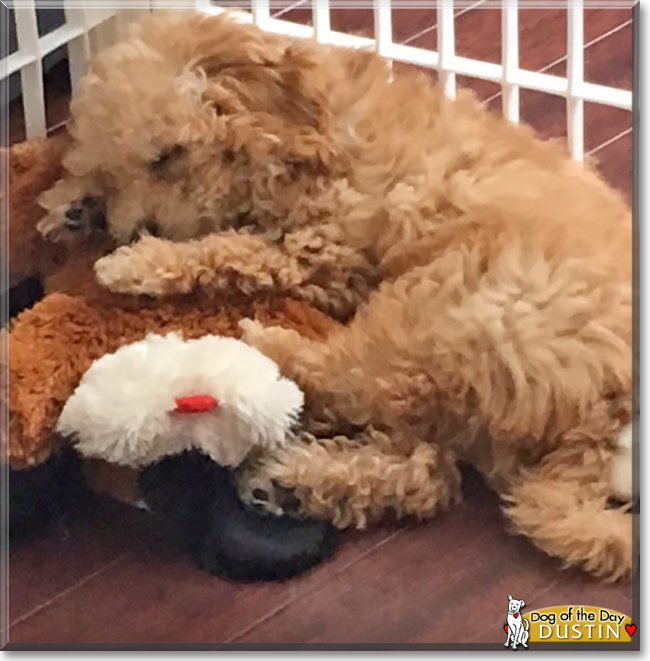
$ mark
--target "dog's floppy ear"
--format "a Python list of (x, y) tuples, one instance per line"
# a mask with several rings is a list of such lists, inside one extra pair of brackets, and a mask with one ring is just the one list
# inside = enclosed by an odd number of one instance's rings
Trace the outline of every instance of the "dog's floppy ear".
[(520, 600), (520, 606), (521, 608), (525, 607), (526, 603), (524, 600)]
[(237, 147), (239, 143), (255, 156), (275, 153), (293, 161), (318, 162), (327, 165), (334, 152), (333, 143), (330, 138), (324, 109), (326, 104), (319, 98), (318, 90), (307, 82), (309, 71), (299, 71), (288, 56), (283, 63), (258, 65), (237, 64), (224, 69), (215, 78), (216, 86), (209, 85), (205, 97), (211, 101), (217, 115), (223, 115), (230, 141)]
[(511, 599), (513, 599), (511, 595), (508, 595), (508, 600), (511, 601), (513, 600)]
[[(195, 63), (203, 71), (207, 83), (204, 99), (212, 105), (216, 115), (221, 116), (226, 130), (227, 139), (235, 149), (244, 148), (255, 158), (272, 153), (296, 164), (327, 166), (335, 152), (330, 125), (326, 87), (318, 59), (320, 55), (309, 42), (294, 42), (268, 34), (269, 43), (259, 50), (257, 40), (251, 40), (247, 50), (241, 43), (226, 55), (222, 52), (206, 54)], [(246, 32), (239, 36), (251, 35)]]
[(251, 158), (259, 160), (271, 155), (289, 164), (290, 169), (321, 168), (330, 164), (335, 151), (327, 108), (330, 101), (325, 82), (323, 49), (309, 40), (297, 40), (264, 31), (253, 25), (243, 23), (228, 11), (216, 16), (209, 16), (199, 12), (158, 10), (132, 29), (132, 34), (151, 47), (164, 53), (164, 57), (178, 64), (180, 81), (188, 80), (188, 89), (200, 89), (203, 102), (213, 107), (217, 119), (212, 126), (215, 139), (222, 143), (229, 156), (244, 149)]

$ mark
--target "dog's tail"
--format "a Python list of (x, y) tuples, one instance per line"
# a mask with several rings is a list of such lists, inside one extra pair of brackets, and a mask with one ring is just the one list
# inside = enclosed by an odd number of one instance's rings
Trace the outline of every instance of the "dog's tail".
[(526, 631), (530, 630), (529, 629), (529, 621), (522, 617), (522, 619), (523, 625)]

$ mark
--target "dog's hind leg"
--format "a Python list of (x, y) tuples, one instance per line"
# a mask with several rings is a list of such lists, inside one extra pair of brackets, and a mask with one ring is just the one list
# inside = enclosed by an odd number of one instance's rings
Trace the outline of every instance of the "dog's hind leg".
[(566, 565), (578, 565), (597, 575), (613, 580), (629, 576), (633, 567), (633, 521), (629, 506), (607, 508), (611, 489), (608, 473), (611, 467), (611, 452), (599, 445), (583, 443), (559, 448), (545, 458), (539, 466), (525, 474), (504, 498), (507, 503), (504, 514), (511, 520), (514, 531), (527, 536), (540, 548), (550, 555), (557, 557)]
[(280, 489), (282, 493), (291, 489), (298, 511), (331, 520), (338, 528), (354, 527), (361, 528), (378, 520), (389, 510), (399, 516), (429, 517), (461, 499), (460, 476), (453, 454), (429, 443), (412, 441), (401, 445), (378, 431), (368, 430), (353, 439), (340, 436), (328, 439), (319, 439), (304, 433), (300, 441), (264, 457), (257, 469), (239, 482), (244, 499), (251, 501), (264, 492), (263, 499), (273, 498), (273, 490)]
[[(243, 338), (276, 361), (284, 372), (305, 388), (308, 409), (357, 426), (375, 426), (390, 436), (406, 428), (418, 428), (420, 437), (431, 438), (441, 445), (449, 445), (454, 423), (486, 430), (494, 441), (495, 464), (534, 465), (550, 454), (549, 463), (557, 462), (552, 482), (576, 516), (574, 523), (584, 525), (583, 534), (565, 530), (568, 540), (577, 534), (591, 540), (594, 547), (575, 554), (598, 573), (620, 574), (632, 561), (621, 559), (631, 544), (631, 525), (620, 512), (604, 510), (600, 502), (576, 491), (598, 484), (605, 499), (612, 493), (612, 456), (615, 440), (631, 418), (631, 296), (627, 287), (577, 259), (553, 264), (531, 251), (513, 250), (495, 258), (489, 269), (468, 252), (451, 253), (431, 264), (413, 270), (399, 280), (382, 286), (347, 326), (320, 344), (280, 328), (265, 328), (246, 321)], [(532, 522), (550, 511), (545, 499), (525, 498), (525, 490), (521, 496), (535, 511)], [(612, 524), (613, 530), (596, 534), (588, 530), (591, 514)], [(590, 453), (607, 458), (594, 473), (589, 466)], [(539, 541), (544, 548), (552, 548), (558, 531)], [(543, 464), (538, 482), (549, 483)], [(562, 452), (571, 453), (570, 463), (563, 462)], [(620, 538), (620, 544), (605, 542), (608, 537)]]

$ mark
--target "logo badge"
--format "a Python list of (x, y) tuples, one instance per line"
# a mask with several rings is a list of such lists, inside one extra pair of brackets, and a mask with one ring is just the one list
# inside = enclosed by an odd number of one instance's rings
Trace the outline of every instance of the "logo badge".
[(508, 596), (508, 609), (504, 626), (506, 637), (505, 647), (509, 646), (516, 650), (520, 645), (527, 649), (529, 643), (560, 642), (598, 643), (609, 642), (630, 642), (638, 626), (633, 624), (630, 617), (610, 609), (578, 605), (549, 607), (522, 613), (526, 601)]

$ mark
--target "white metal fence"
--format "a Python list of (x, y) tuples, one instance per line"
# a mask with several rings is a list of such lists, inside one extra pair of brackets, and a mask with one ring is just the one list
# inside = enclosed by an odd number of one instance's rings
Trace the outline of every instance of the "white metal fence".
[[(456, 89), (456, 75), (463, 75), (498, 83), (503, 87), (503, 113), (511, 122), (519, 121), (519, 89), (528, 89), (565, 97), (567, 101), (567, 132), (570, 149), (574, 159), (582, 160), (584, 153), (584, 103), (592, 102), (632, 111), (632, 92), (587, 82), (584, 76), (584, 6), (621, 6), (621, 3), (592, 0), (545, 0), (541, 6), (539, 0), (505, 0), (489, 4), (502, 7), (502, 63), (498, 64), (458, 56), (455, 47), (455, 11), (464, 1), (439, 0), (434, 8), (430, 0), (393, 0), (393, 7), (431, 7), (432, 14), (437, 11), (438, 51), (394, 42), (392, 26), (392, 8), (389, 0), (312, 0), (312, 25), (294, 23), (272, 15), (273, 0), (252, 0), (251, 11), (239, 14), (242, 20), (252, 22), (266, 30), (345, 46), (373, 48), (388, 60), (428, 67), (438, 71), (440, 82), (448, 96), (453, 97)], [(89, 0), (63, 0), (66, 24), (43, 36), (38, 35), (35, 0), (4, 0), (4, 4), (15, 9), (18, 50), (0, 61), (0, 81), (19, 71), (21, 75), (26, 132), (29, 137), (46, 132), (42, 61), (46, 55), (62, 45), (67, 45), (73, 87), (85, 70), (89, 56), (119, 37), (124, 24), (139, 17), (142, 13), (161, 8), (188, 6), (180, 0), (142, 0), (136, 2)], [(568, 13), (567, 76), (563, 77), (522, 69), (519, 65), (518, 9), (525, 7), (565, 7)], [(372, 6), (374, 11), (374, 38), (367, 38), (331, 30), (330, 8), (348, 9), (359, 6)], [(210, 13), (221, 13), (226, 8), (214, 5), (208, 0), (192, 0), (191, 5)], [(39, 7), (61, 6), (61, 0), (38, 3)]]

